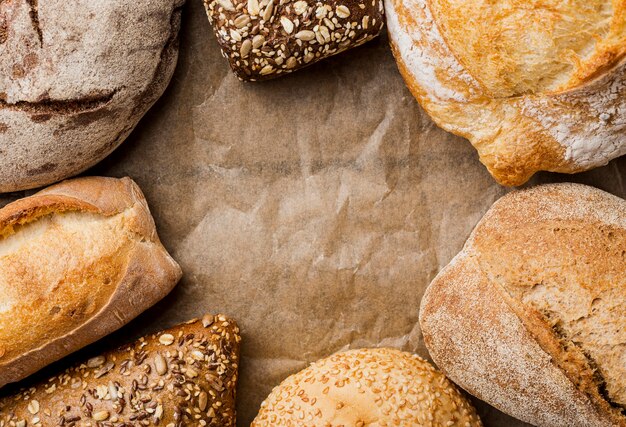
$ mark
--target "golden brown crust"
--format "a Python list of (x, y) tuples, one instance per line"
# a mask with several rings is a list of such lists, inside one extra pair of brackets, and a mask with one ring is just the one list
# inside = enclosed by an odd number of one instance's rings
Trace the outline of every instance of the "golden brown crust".
[(144, 197), (134, 182), (128, 178), (119, 179), (94, 177), (65, 181), (0, 209), (0, 287), (3, 303), (0, 309), (0, 386), (22, 379), (46, 365), (78, 349), (119, 328), (166, 295), (181, 277), (181, 270), (160, 243)]
[(410, 90), (437, 124), (446, 130), (469, 139), (479, 152), (481, 160), (496, 180), (505, 185), (521, 185), (539, 170), (575, 173), (605, 164), (611, 159), (626, 153), (626, 139), (621, 118), (626, 112), (626, 29), (622, 21), (626, 8), (624, 1), (615, 1), (610, 5), (600, 0), (589, 2), (527, 2), (520, 6), (516, 1), (491, 2), (458, 0), (386, 0), (386, 9), (390, 43), (401, 72)]
[[(536, 171), (547, 170), (566, 172), (578, 172), (583, 171), (566, 159), (565, 149), (552, 137), (546, 134), (538, 127), (536, 122), (523, 117), (504, 117), (500, 127), (494, 128), (487, 121), (480, 140), (474, 140), (472, 131), (451, 127), (444, 117), (453, 117), (468, 116), (479, 117), (486, 114), (484, 109), (498, 109), (494, 102), (485, 101), (476, 105), (463, 105), (451, 104), (443, 106), (431, 101), (426, 91), (419, 84), (403, 62), (397, 61), (398, 68), (407, 86), (423, 108), (431, 115), (431, 119), (440, 127), (472, 141), (480, 156), (480, 160), (500, 184), (509, 186), (520, 185), (527, 181)], [(390, 44), (394, 57), (399, 58), (397, 45), (391, 39)], [(403, 15), (401, 19), (411, 19)]]
[(134, 343), (89, 359), (47, 380), (0, 400), (0, 426), (50, 426), (54, 425), (73, 426), (83, 425), (120, 427), (141, 425), (146, 426), (174, 426), (201, 425), (219, 427), (235, 427), (235, 397), (239, 359), (239, 329), (234, 321), (222, 315), (207, 315), (170, 329), (140, 339)]
[(422, 426), (441, 427), (454, 425), (470, 427), (481, 427), (482, 423), (471, 404), (444, 375), (434, 369), (432, 365), (415, 355), (388, 348), (373, 348), (340, 352), (314, 363), (309, 367), (289, 377), (276, 387), (261, 406), (260, 412), (252, 423), (253, 427), (295, 426), (326, 427), (354, 426), (361, 427), (370, 425), (383, 426), (391, 425), (401, 427)]
[(624, 326), (626, 319), (623, 254), (626, 249), (626, 204), (622, 200), (594, 188), (573, 184), (541, 186), (510, 194), (497, 202), (476, 227), (463, 250), (431, 283), (422, 301), (420, 321), (426, 345), (438, 366), (466, 390), (503, 411), (535, 425), (566, 426), (626, 426), (626, 418), (620, 408), (624, 401)]

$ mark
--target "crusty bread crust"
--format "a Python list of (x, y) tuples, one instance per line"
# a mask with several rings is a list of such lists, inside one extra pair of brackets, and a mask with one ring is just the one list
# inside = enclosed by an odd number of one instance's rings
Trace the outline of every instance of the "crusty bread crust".
[[(532, 49), (568, 42), (569, 37), (562, 35), (557, 42), (555, 34), (546, 34), (529, 28), (530, 23), (539, 28), (558, 28), (570, 18), (568, 8), (585, 8), (585, 2), (551, 2), (553, 6), (530, 3), (518, 9), (513, 2), (455, 2), (455, 9), (442, 0), (387, 0), (385, 4), (390, 42), (401, 73), (412, 93), (437, 124), (446, 130), (469, 139), (478, 151), (482, 162), (498, 182), (505, 185), (521, 185), (539, 170), (569, 173), (578, 172), (606, 164), (610, 160), (626, 153), (626, 134), (622, 118), (626, 113), (626, 29), (623, 23), (626, 6), (621, 2), (612, 2), (612, 17), (596, 16), (579, 18), (591, 29), (579, 30), (572, 38), (585, 33), (589, 39), (581, 41), (580, 51), (575, 53), (562, 46), (551, 56)], [(519, 12), (522, 16), (505, 28), (490, 30), (490, 22), (498, 12), (503, 12), (502, 20)], [(459, 35), (459, 9), (476, 7), (475, 14), (463, 28), (469, 34)], [(507, 32), (518, 32), (527, 38), (519, 41), (519, 51), (504, 45)], [(584, 19), (598, 19), (598, 26), (608, 21), (607, 28), (594, 29), (594, 23)], [(512, 59), (506, 55), (521, 52), (537, 54)], [(492, 62), (482, 63), (490, 57)]]
[(178, 38), (183, 0), (153, 1), (144, 0), (129, 2), (115, 0), (100, 2), (82, 0), (69, 3), (63, 0), (0, 2), (0, 151), (0, 193), (38, 187), (53, 183), (77, 174), (96, 164), (123, 142), (146, 112), (163, 93), (173, 74), (178, 56)]
[[(609, 348), (598, 351), (589, 341), (589, 336), (609, 336), (615, 329), (624, 330), (626, 319), (623, 307), (624, 289), (617, 289), (617, 310), (610, 311), (611, 323), (593, 321), (598, 311), (584, 298), (589, 294), (592, 301), (598, 301), (597, 295), (621, 284), (614, 281), (592, 280), (588, 277), (603, 277), (604, 271), (593, 273), (604, 265), (619, 272), (608, 275), (623, 277), (622, 249), (617, 255), (607, 249), (600, 251), (588, 241), (596, 237), (589, 232), (581, 233), (580, 241), (571, 236), (579, 228), (588, 226), (606, 233), (615, 240), (615, 229), (626, 235), (626, 203), (621, 199), (591, 187), (573, 184), (557, 184), (541, 186), (509, 194), (498, 201), (479, 223), (461, 252), (431, 283), (421, 303), (420, 322), (425, 342), (435, 363), (455, 382), (469, 392), (503, 411), (532, 424), (542, 426), (626, 426), (626, 418), (618, 407), (610, 405), (608, 397), (616, 402), (620, 399), (619, 384), (623, 383), (623, 367), (612, 363), (621, 356), (607, 357)], [(588, 318), (587, 334), (573, 337), (568, 325), (568, 314), (562, 311), (563, 305), (583, 314), (573, 315), (573, 324)], [(563, 248), (549, 243), (554, 236), (526, 238), (525, 230), (534, 230), (548, 223), (548, 233), (555, 233)], [(554, 259), (569, 262), (572, 257), (582, 265), (554, 266)], [(563, 287), (553, 292), (549, 290), (552, 281), (563, 281)], [(539, 310), (544, 299), (552, 300), (551, 310)], [(567, 282), (568, 269), (579, 277)], [(546, 280), (524, 276), (537, 273)], [(597, 257), (597, 265), (586, 261), (591, 257)], [(597, 383), (598, 374), (604, 377), (605, 384)], [(528, 271), (517, 270), (519, 265), (526, 266)], [(586, 250), (599, 251), (591, 255)], [(558, 298), (565, 300), (558, 305)]]
[[(16, 245), (5, 248), (0, 256), (0, 289), (4, 305), (0, 313), (0, 386), (20, 380), (41, 368), (121, 327), (167, 294), (182, 276), (181, 270), (159, 241), (145, 198), (135, 183), (129, 178), (121, 179), (90, 177), (66, 181), (48, 188), (32, 196), (19, 200), (0, 209), (0, 245), (9, 238), (18, 239), (33, 226), (57, 218), (46, 230), (49, 241), (42, 246), (58, 247), (68, 245), (62, 253), (66, 258), (47, 257), (37, 271), (39, 277), (32, 274), (34, 260), (29, 259), (37, 249), (27, 246), (37, 235), (30, 234)], [(76, 219), (64, 217), (70, 213), (95, 219), (93, 225), (77, 225), (78, 238), (65, 240), (71, 234), (63, 234), (63, 224), (76, 225)], [(89, 246), (81, 246), (80, 242), (99, 232), (110, 219), (113, 225), (100, 235), (107, 239), (94, 249), (97, 253), (87, 255)]]
[(97, 356), (69, 368), (61, 373), (0, 400), (0, 426), (51, 426), (55, 425), (128, 426), (179, 426), (200, 425), (211, 427), (235, 427), (235, 397), (238, 374), (240, 336), (238, 327), (234, 321), (222, 315), (206, 315), (201, 319), (195, 319), (164, 331), (141, 338), (135, 342)]

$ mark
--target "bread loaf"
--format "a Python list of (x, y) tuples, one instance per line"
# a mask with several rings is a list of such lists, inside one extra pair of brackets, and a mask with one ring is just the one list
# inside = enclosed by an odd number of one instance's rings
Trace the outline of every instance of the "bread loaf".
[(92, 358), (40, 383), (0, 400), (0, 426), (120, 426), (192, 426), (235, 427), (235, 392), (239, 359), (239, 331), (234, 321), (223, 316), (206, 315), (202, 318), (138, 340), (134, 343)]
[(392, 349), (381, 348), (354, 350), (334, 354), (289, 377), (276, 387), (262, 405), (259, 413), (253, 422), (251, 427), (298, 426), (321, 427), (358, 426), (395, 426), (399, 427), (428, 426), (436, 427), (453, 426), (473, 427), (482, 425), (473, 407), (447, 378), (418, 356)]
[(364, 43), (378, 36), (384, 24), (383, 0), (360, 1), (356, 0), (330, 0), (326, 1), (296, 0), (279, 1), (273, 0), (204, 0), (209, 20), (213, 26), (224, 57), (228, 60), (233, 71), (240, 80), (255, 81), (271, 79), (310, 65), (318, 61)]
[(460, 254), (433, 281), (422, 300), (420, 320), (425, 342), (435, 363), (456, 383), (472, 394), (511, 415), (538, 426), (588, 427), (626, 426), (626, 201), (604, 192), (584, 185), (559, 184), (542, 186), (509, 194), (498, 201), (479, 223)]
[(146, 201), (137, 185), (128, 178), (120, 179), (92, 177), (65, 181), (0, 209), (0, 386), (22, 379), (44, 366), (82, 347), (119, 328), (166, 295), (181, 277), (181, 270), (159, 241)]
[(449, 0), (386, 0), (385, 6), (392, 49), (408, 87), (437, 124), (447, 130), (469, 139), (496, 180), (505, 185), (520, 185), (540, 170), (573, 173), (596, 167), (626, 153), (626, 49), (626, 4), (621, 1), (591, 0), (561, 1), (557, 0), (503, 1)]
[(46, 185), (79, 173), (103, 159), (127, 137), (144, 114), (163, 92), (173, 73), (177, 61), (180, 8), (185, 0), (137, 0), (133, 1), (115, 0), (100, 1), (88, 0), (14, 0), (0, 2), (0, 192), (14, 191)]

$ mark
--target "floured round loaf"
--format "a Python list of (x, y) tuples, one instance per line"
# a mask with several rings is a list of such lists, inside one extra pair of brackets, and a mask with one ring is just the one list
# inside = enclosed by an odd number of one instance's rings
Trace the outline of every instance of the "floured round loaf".
[(626, 153), (626, 5), (623, 1), (587, 0), (562, 1), (558, 0), (502, 1), (468, 0), (386, 0), (385, 7), (392, 48), (400, 69), (410, 90), (438, 125), (451, 132), (468, 138), (479, 152), (481, 160), (499, 183), (519, 186), (539, 170), (572, 173), (594, 168)]
[(169, 293), (182, 275), (180, 267), (170, 256), (160, 242), (144, 196), (134, 182), (128, 178), (121, 179), (90, 177), (65, 181), (25, 198), (16, 201), (0, 209), (0, 387), (19, 380), (74, 351), (120, 328)]
[(497, 201), (475, 229), (462, 251), (431, 283), (421, 303), (420, 322), (425, 342), (435, 363), (456, 383), (472, 394), (511, 415), (538, 426), (589, 427), (626, 426), (626, 201), (591, 187), (573, 184), (543, 185), (510, 194)]
[(121, 0), (94, 1), (90, 0), (65, 1), (61, 0), (0, 0), (0, 193), (42, 186), (79, 173), (103, 159), (125, 139), (143, 115), (163, 92), (171, 77), (177, 60), (181, 5), (185, 0), (139, 0), (130, 2)]
[(447, 378), (418, 356), (392, 349), (382, 348), (353, 350), (334, 354), (289, 377), (276, 387), (262, 405), (259, 413), (253, 422), (252, 427), (289, 426), (332, 427), (347, 426), (366, 427), (395, 426), (399, 427), (422, 426), (440, 427), (449, 426), (478, 427), (483, 425), (473, 407)]

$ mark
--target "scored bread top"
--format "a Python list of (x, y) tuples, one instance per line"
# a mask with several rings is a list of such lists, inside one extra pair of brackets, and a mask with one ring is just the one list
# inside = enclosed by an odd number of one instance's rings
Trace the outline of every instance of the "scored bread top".
[(69, 3), (59, 0), (50, 0), (38, 2), (19, 0), (0, 4), (2, 20), (0, 27), (0, 107), (13, 108), (17, 111), (52, 114), (54, 105), (72, 112), (87, 111), (108, 103), (115, 97), (133, 97), (146, 89), (159, 65), (169, 38), (177, 36), (170, 31), (172, 10), (181, 6), (184, 0), (171, 0), (156, 2), (141, 0), (130, 3), (118, 0), (99, 2), (80, 0)]
[[(601, 191), (582, 186), (558, 186), (537, 191), (523, 192), (496, 204), (475, 232), (468, 249), (490, 282), (507, 292), (513, 300), (548, 323), (563, 342), (568, 360), (563, 360), (564, 366), (572, 378), (588, 373), (590, 384), (579, 384), (590, 388), (589, 393), (594, 395), (599, 386), (606, 398), (626, 410), (626, 295), (626, 202)], [(583, 365), (573, 361), (579, 350)]]
[(476, 228), (460, 254), (438, 276), (429, 287), (422, 303), (420, 321), (427, 345), (435, 362), (456, 382), (472, 393), (510, 414), (537, 425), (587, 426), (626, 425), (626, 285), (626, 201), (604, 192), (584, 185), (559, 184), (541, 186), (507, 195), (495, 203)]
[(0, 1), (0, 144), (2, 151), (0, 158), (0, 193), (44, 186), (78, 174), (110, 154), (129, 134), (142, 116), (163, 92), (173, 74), (178, 54), (178, 36), (183, 0), (136, 0), (132, 1), (54, 0)]
[(131, 179), (82, 178), (64, 182), (0, 208), (0, 386), (20, 379), (48, 364), (120, 327), (167, 294), (182, 275), (180, 269), (161, 244), (145, 200), (139, 189)]
[(143, 426), (196, 426), (235, 427), (235, 396), (239, 358), (239, 329), (234, 321), (222, 315), (206, 315), (201, 320), (195, 319), (165, 331), (142, 338), (131, 344), (95, 357), (69, 368), (61, 374), (0, 400), (0, 426), (114, 426), (118, 427)]
[(386, 0), (385, 6), (392, 49), (408, 87), (436, 123), (444, 129), (469, 139), (496, 180), (505, 185), (521, 185), (539, 170), (574, 173), (605, 164), (611, 159), (626, 153), (626, 140), (622, 118), (626, 109), (626, 6), (622, 1), (607, 2), (602, 0), (565, 2), (556, 0), (519, 2), (515, 0), (493, 2), (465, 0)]
[(314, 363), (307, 368), (289, 377), (276, 387), (263, 403), (251, 427), (288, 426), (405, 426), (428, 425), (434, 427), (454, 426), (473, 427), (483, 426), (470, 403), (443, 374), (434, 369), (432, 365), (415, 355), (389, 348), (351, 350), (338, 353)]

